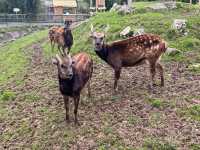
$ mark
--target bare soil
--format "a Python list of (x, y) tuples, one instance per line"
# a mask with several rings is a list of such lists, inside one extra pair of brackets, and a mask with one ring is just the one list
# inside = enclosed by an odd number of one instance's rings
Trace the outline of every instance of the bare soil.
[[(179, 63), (175, 62), (165, 63), (165, 75), (166, 85), (162, 88), (157, 85), (153, 93), (148, 90), (149, 73), (148, 66), (142, 66), (123, 69), (119, 83), (119, 88), (118, 93), (113, 93), (113, 71), (106, 63), (95, 63), (93, 77), (91, 82), (92, 94), (92, 98), (87, 98), (87, 89), (83, 89), (79, 111), (79, 116), (80, 126), (75, 126), (73, 122), (73, 100), (71, 103), (71, 123), (66, 123), (64, 119), (65, 113), (63, 101), (58, 89), (57, 76), (57, 72), (56, 67), (52, 65), (50, 59), (46, 60), (43, 56), (42, 49), (39, 44), (35, 44), (31, 48), (33, 52), (30, 65), (21, 85), (16, 85), (12, 83), (0, 88), (10, 89), (16, 93), (16, 99), (5, 103), (4, 108), (8, 113), (4, 120), (0, 120), (0, 132), (3, 138), (0, 142), (0, 149), (31, 149), (79, 149), (83, 150), (92, 149), (99, 149), (103, 144), (105, 149), (116, 149), (120, 147), (138, 148), (141, 147), (146, 139), (156, 139), (162, 141), (166, 141), (177, 146), (180, 150), (189, 149), (191, 144), (200, 144), (200, 123), (184, 116), (179, 113), (181, 109), (200, 103), (199, 94), (200, 96), (200, 76), (189, 72), (186, 64)], [(165, 104), (161, 107), (153, 107), (149, 101), (151, 99), (159, 99)]]

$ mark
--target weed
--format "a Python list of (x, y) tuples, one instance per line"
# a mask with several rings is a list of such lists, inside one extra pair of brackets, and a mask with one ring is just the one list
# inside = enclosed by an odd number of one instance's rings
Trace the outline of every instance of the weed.
[(196, 105), (192, 106), (188, 108), (183, 108), (181, 112), (182, 114), (191, 118), (195, 120), (200, 121), (200, 105)]
[(0, 94), (0, 101), (7, 101), (14, 100), (16, 98), (16, 94), (14, 92), (7, 90), (5, 91), (1, 91)]
[(176, 150), (176, 146), (175, 145), (168, 142), (161, 141), (157, 139), (148, 139), (144, 141), (143, 148), (145, 150), (150, 150), (148, 149), (153, 150)]

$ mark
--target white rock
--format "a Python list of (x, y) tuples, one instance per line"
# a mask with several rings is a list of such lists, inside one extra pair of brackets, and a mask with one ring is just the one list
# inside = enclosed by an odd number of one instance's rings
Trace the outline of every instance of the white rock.
[(149, 6), (149, 8), (151, 8), (153, 10), (166, 10), (167, 8), (164, 3), (156, 3), (154, 4)]
[(138, 28), (140, 29), (136, 29), (134, 32), (134, 35), (132, 36), (136, 36), (141, 35), (145, 33), (144, 28)]
[(120, 32), (120, 36), (126, 36), (130, 33), (131, 29), (131, 27), (129, 26), (127, 27)]
[(177, 53), (181, 53), (181, 51), (175, 48), (167, 48), (166, 54), (167, 53), (169, 55), (176, 55)]
[(186, 28), (186, 22), (188, 22), (184, 19), (175, 19), (172, 26), (173, 28), (178, 30)]
[(169, 9), (176, 9), (177, 7), (176, 2), (172, 1), (170, 2), (165, 2), (164, 5)]

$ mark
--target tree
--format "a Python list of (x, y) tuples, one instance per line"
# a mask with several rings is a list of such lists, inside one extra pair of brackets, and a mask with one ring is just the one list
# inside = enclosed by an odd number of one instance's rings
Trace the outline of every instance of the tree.
[(40, 3), (41, 5), (40, 0), (25, 0), (25, 11), (26, 13), (37, 14), (39, 12), (40, 8)]
[(0, 13), (13, 13), (13, 8), (19, 8), (21, 10), (20, 13), (31, 13), (35, 14), (39, 12), (40, 10), (40, 0), (0, 0)]

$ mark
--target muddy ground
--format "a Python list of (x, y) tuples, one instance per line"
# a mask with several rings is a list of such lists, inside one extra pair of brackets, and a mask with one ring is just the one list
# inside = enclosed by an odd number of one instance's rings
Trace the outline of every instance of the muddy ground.
[[(156, 87), (153, 93), (148, 91), (148, 66), (123, 69), (119, 85), (119, 89), (118, 93), (114, 93), (112, 89), (113, 85), (113, 73), (111, 68), (104, 63), (95, 63), (93, 76), (91, 84), (92, 92), (92, 98), (87, 98), (87, 89), (83, 89), (79, 111), (79, 116), (80, 126), (75, 126), (73, 122), (73, 105), (72, 100), (70, 114), (71, 123), (66, 123), (64, 119), (65, 115), (63, 100), (59, 92), (58, 88), (56, 67), (51, 64), (51, 60), (43, 58), (43, 50), (39, 44), (34, 44), (30, 49), (30, 56), (31, 63), (25, 75), (21, 84), (10, 83), (1, 87), (3, 89), (8, 89), (17, 93), (15, 100), (4, 103), (3, 107), (5, 114), (0, 121), (0, 130), (1, 136), (0, 145), (0, 149), (67, 149), (79, 149), (83, 150), (92, 149), (101, 149), (99, 148), (112, 149), (139, 148), (143, 146), (146, 140), (155, 140), (169, 143), (171, 145), (176, 145), (177, 149), (190, 149), (191, 144), (200, 144), (200, 123), (182, 115), (179, 111), (194, 104), (200, 103), (200, 99), (196, 98), (200, 95), (200, 76), (190, 73), (187, 68), (187, 65), (175, 62), (165, 63), (165, 74), (166, 84), (164, 88)], [(154, 107), (151, 103), (151, 99), (157, 99), (163, 103), (160, 107)]]

